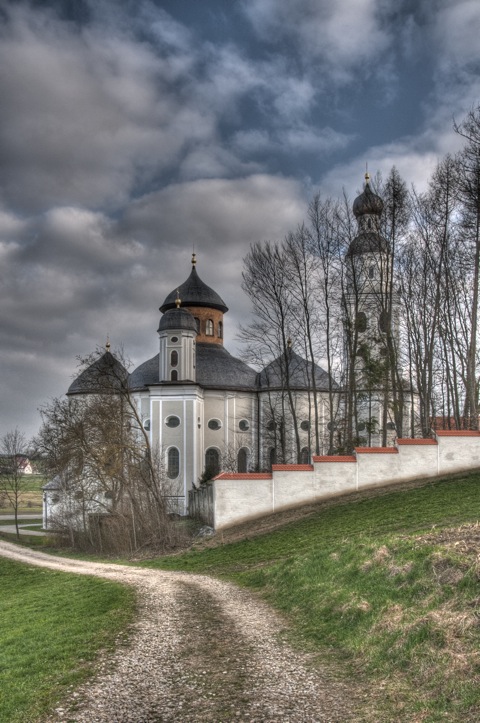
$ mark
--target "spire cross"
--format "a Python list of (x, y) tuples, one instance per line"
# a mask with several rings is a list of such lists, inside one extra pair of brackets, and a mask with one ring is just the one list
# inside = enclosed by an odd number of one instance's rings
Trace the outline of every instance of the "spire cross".
[(110, 345), (109, 335), (107, 335), (107, 338), (105, 347), (107, 352), (110, 352), (111, 344)]

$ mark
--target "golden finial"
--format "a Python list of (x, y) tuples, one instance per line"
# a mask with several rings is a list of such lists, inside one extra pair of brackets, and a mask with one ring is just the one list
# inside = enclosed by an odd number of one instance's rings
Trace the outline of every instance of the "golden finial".
[(180, 308), (181, 302), (181, 300), (179, 296), (179, 289), (177, 289), (177, 294), (175, 302), (177, 308)]
[(196, 264), (196, 255), (194, 251), (192, 254), (192, 266), (195, 266)]
[(107, 352), (110, 352), (111, 344), (110, 345), (109, 335), (107, 335), (107, 338), (105, 347)]

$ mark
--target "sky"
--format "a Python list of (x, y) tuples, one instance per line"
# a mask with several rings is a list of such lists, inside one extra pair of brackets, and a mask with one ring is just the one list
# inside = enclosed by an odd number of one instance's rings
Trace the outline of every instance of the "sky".
[(158, 309), (166, 295), (189, 276), (192, 249), (196, 249), (198, 275), (221, 295), (230, 310), (225, 319), (225, 344), (232, 353), (239, 354), (238, 325), (249, 321), (250, 303), (241, 288), (242, 260), (253, 242), (281, 240), (305, 218), (309, 201), (316, 192), (335, 197), (345, 190), (352, 199), (361, 188), (365, 169), (386, 175), (394, 164), (407, 183), (423, 191), (437, 160), (461, 147), (451, 125), (480, 103), (480, 2), (474, 0), (80, 0), (0, 0), (0, 437), (17, 426), (30, 438), (39, 429), (39, 408), (65, 393), (77, 371), (77, 359), (104, 345), (108, 334), (113, 348), (122, 347), (134, 367), (158, 352)]

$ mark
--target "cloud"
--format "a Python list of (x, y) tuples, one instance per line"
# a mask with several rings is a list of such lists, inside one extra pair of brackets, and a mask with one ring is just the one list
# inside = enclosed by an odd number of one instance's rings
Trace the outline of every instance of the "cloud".
[(279, 41), (291, 39), (299, 52), (328, 66), (331, 79), (341, 82), (349, 80), (354, 69), (358, 71), (361, 64), (368, 63), (381, 54), (388, 48), (392, 40), (383, 18), (385, 5), (377, 0), (337, 0), (333, 3), (328, 0), (300, 0), (294, 3), (279, 3), (274, 0), (246, 0), (243, 4), (244, 10), (254, 29), (264, 41), (269, 41), (272, 37)]

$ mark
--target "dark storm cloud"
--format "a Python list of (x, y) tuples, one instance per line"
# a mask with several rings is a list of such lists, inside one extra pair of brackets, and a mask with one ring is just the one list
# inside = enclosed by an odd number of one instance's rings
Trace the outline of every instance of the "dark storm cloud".
[(245, 0), (231, 5), (212, 0), (199, 3), (93, 0), (38, 2), (4, 2), (0, 37), (0, 166), (0, 353), (1, 385), (0, 434), (17, 424), (32, 433), (39, 421), (34, 410), (51, 396), (63, 393), (75, 370), (75, 358), (104, 343), (107, 335), (137, 363), (157, 353), (158, 308), (166, 295), (190, 273), (190, 255), (195, 244), (199, 275), (219, 292), (230, 308), (225, 327), (226, 343), (233, 351), (236, 326), (247, 317), (249, 304), (240, 289), (243, 256), (253, 241), (281, 238), (301, 221), (312, 190), (320, 183), (325, 193), (339, 193), (344, 184), (352, 195), (361, 182), (364, 165), (387, 172), (394, 162), (407, 179), (422, 185), (437, 158), (459, 143), (452, 131), (452, 113), (459, 117), (480, 98), (478, 64), (479, 10), (477, 2), (365, 0), (296, 0), (287, 4), (268, 0)]

